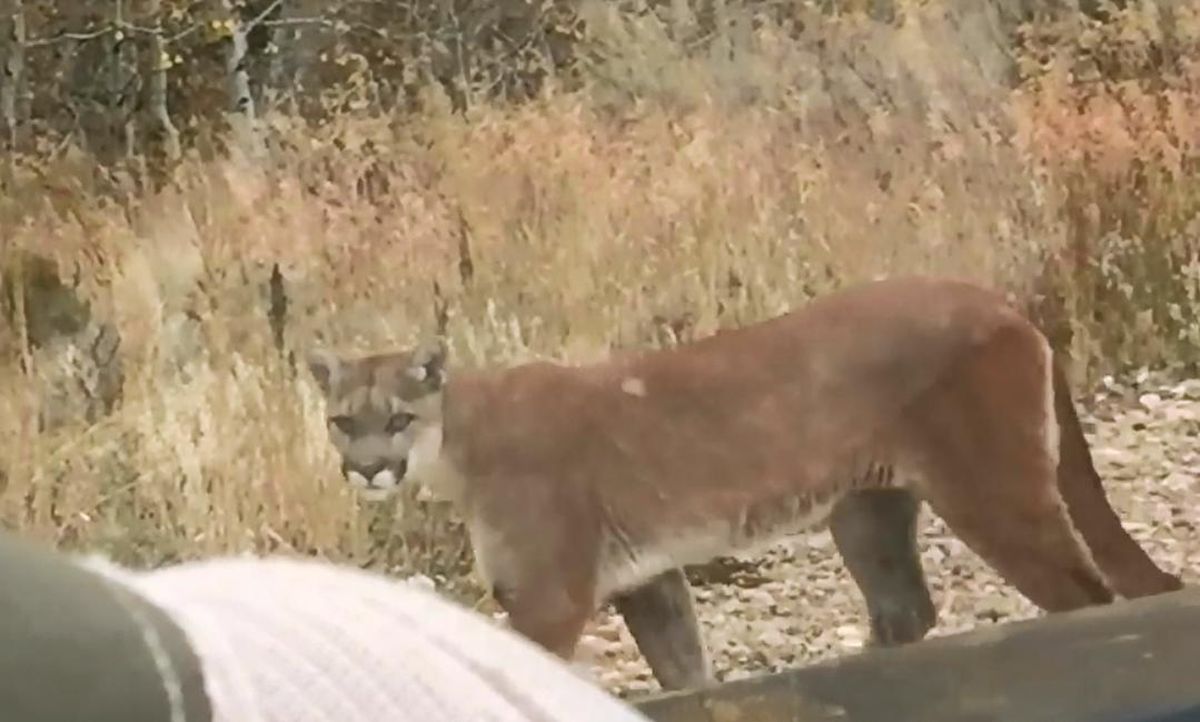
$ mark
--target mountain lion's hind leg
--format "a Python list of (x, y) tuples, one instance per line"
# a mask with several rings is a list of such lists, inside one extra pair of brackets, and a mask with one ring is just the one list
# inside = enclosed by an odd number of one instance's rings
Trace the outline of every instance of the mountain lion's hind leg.
[(868, 489), (851, 492), (835, 505), (830, 522), (833, 538), (844, 563), (863, 596), (869, 616), (872, 644), (883, 646), (898, 645), (921, 640), (935, 624), (936, 612), (924, 577), (916, 544), (916, 524), (921, 501), (906, 489)]
[(920, 467), (919, 491), (955, 534), (1027, 598), (1045, 611), (1053, 612), (1112, 602), (1114, 597), (1072, 525), (1057, 482), (1057, 425), (1053, 413), (1049, 350), (1043, 339), (1029, 328), (1016, 325), (996, 329), (985, 344), (943, 372), (941, 382), (910, 408), (903, 424), (907, 445)]
[(664, 690), (694, 689), (703, 687), (712, 680), (711, 669), (697, 619), (689, 586), (682, 569), (677, 568), (665, 572), (639, 587), (614, 597), (613, 603), (624, 619), (640, 650)]

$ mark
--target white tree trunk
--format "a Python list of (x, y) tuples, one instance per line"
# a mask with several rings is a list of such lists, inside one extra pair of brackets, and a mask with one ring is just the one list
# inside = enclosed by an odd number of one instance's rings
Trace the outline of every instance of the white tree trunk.
[(2, 76), (0, 76), (0, 115), (5, 127), (5, 140), (9, 150), (15, 150), (19, 147), (21, 124), (19, 101), (24, 80), (26, 29), (23, 0), (8, 0), (8, 27), (3, 47), (3, 55)]
[(153, 19), (149, 50), (151, 62), (147, 101), (147, 114), (162, 134), (162, 147), (168, 162), (172, 164), (180, 158), (182, 154), (179, 133), (171, 117), (168, 104), (168, 71), (172, 64), (171, 58), (163, 36), (161, 20), (161, 0), (148, 0), (148, 9)]

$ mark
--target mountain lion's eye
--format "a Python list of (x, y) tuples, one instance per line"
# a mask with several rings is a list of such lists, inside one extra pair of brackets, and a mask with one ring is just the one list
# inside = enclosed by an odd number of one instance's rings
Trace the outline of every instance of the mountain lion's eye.
[(404, 412), (400, 412), (392, 416), (388, 421), (386, 429), (389, 434), (396, 434), (402, 432), (416, 417), (412, 414)]
[(353, 435), (355, 425), (352, 417), (344, 415), (338, 415), (329, 418), (329, 422), (340, 430), (344, 434), (348, 435)]

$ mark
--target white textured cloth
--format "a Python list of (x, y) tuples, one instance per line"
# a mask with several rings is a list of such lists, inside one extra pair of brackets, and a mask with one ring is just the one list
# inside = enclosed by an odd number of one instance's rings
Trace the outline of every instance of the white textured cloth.
[(129, 571), (92, 558), (85, 565), (123, 583), (165, 611), (182, 628), (200, 660), (215, 722), (437, 722), (449, 721), (546, 722), (647, 722), (645, 717), (595, 685), (577, 676), (567, 665), (515, 633), (497, 627), (479, 615), (420, 588), (360, 570), (313, 561), (278, 558), (220, 558), (145, 572)]

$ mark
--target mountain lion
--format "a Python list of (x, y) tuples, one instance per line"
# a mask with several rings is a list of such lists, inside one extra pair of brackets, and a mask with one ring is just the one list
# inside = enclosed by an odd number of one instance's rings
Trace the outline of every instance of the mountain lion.
[(963, 282), (922, 278), (900, 278), (863, 284), (824, 296), (787, 315), (669, 349), (619, 353), (605, 362), (573, 367), (538, 361), (500, 369), (446, 374), (441, 344), (351, 360), (313, 351), (308, 365), (326, 398), (331, 439), (341, 455), (343, 473), (368, 496), (385, 496), (410, 478), (457, 505), (467, 524), (478, 570), (516, 630), (569, 660), (588, 617), (606, 600), (613, 600), (663, 688), (698, 687), (712, 678), (682, 568), (826, 524), (868, 607), (873, 644), (899, 644), (923, 638), (936, 617), (916, 552), (915, 521), (922, 500), (969, 546), (1039, 608), (1053, 612), (1179, 589), (1180, 579), (1159, 569), (1123, 528), (1103, 492), (1061, 369), (1041, 332), (997, 294)]

